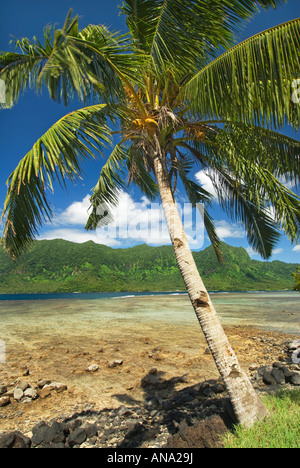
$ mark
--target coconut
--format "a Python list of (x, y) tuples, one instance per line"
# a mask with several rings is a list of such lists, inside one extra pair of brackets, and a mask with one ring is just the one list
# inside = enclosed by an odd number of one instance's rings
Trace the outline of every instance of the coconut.
[(144, 125), (142, 119), (135, 119), (132, 123), (132, 127), (134, 130), (138, 130), (142, 128)]
[(150, 136), (153, 136), (155, 132), (158, 125), (157, 123), (154, 119), (148, 118), (146, 119), (145, 120), (145, 124), (147, 128), (148, 132)]

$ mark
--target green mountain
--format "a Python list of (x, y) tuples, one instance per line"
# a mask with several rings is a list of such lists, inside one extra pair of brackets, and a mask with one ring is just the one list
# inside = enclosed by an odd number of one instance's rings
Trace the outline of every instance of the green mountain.
[[(4, 251), (0, 249), (0, 293), (37, 293), (60, 292), (92, 292), (115, 291), (166, 291), (185, 290), (184, 285), (179, 272), (171, 246), (153, 247), (142, 245), (127, 249), (115, 249), (89, 241), (83, 244), (77, 244), (62, 240), (52, 240), (50, 241), (35, 241), (30, 249), (16, 263), (9, 259)], [(298, 265), (284, 263), (279, 261), (265, 262), (256, 261), (251, 259), (245, 249), (232, 247), (223, 243), (222, 246), (225, 262), (221, 264), (217, 261), (212, 246), (193, 254), (200, 273), (203, 277), (208, 290), (273, 290), (292, 289), (294, 282), (292, 275)]]

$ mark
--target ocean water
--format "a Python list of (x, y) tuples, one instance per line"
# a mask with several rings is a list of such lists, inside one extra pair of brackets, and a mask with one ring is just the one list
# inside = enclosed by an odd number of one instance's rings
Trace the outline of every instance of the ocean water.
[[(94, 326), (101, 327), (123, 326), (131, 327), (135, 324), (147, 324), (191, 325), (196, 324), (197, 320), (187, 295), (183, 293), (66, 293), (64, 294), (15, 295), (0, 295), (0, 340), (6, 337), (22, 334), (23, 338), (37, 332), (52, 333), (56, 330), (67, 331), (71, 328), (79, 334), (85, 332)], [(286, 291), (282, 292), (263, 292), (220, 293), (211, 293), (211, 297), (223, 325), (243, 325), (292, 334), (300, 334), (300, 298), (299, 293)]]

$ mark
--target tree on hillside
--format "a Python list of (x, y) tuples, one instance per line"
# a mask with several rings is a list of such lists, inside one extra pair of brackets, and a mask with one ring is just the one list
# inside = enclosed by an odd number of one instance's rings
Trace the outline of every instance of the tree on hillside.
[[(269, 258), (282, 230), (294, 242), (299, 238), (300, 198), (287, 187), (286, 181), (298, 182), (300, 173), (299, 142), (280, 134), (278, 130), (288, 123), (297, 130), (299, 126), (300, 107), (292, 103), (293, 81), (300, 76), (299, 63), (300, 19), (291, 21), (268, 30), (234, 46), (235, 32), (262, 8), (281, 4), (281, 0), (184, 0), (123, 0), (119, 10), (126, 16), (128, 30), (126, 34), (116, 33), (101, 25), (90, 25), (80, 30), (77, 17), (72, 18), (70, 12), (62, 29), (45, 28), (42, 42), (35, 38), (33, 42), (26, 38), (16, 41), (16, 52), (1, 53), (0, 78), (6, 82), (6, 104), (11, 107), (27, 88), (38, 91), (46, 87), (52, 99), (66, 104), (75, 96), (84, 101), (84, 107), (68, 114), (52, 126), (34, 145), (32, 149), (21, 161), (8, 180), (8, 191), (3, 212), (4, 225), (3, 236), (6, 249), (14, 259), (30, 244), (44, 220), (51, 219), (52, 213), (47, 198), (47, 189), (57, 179), (63, 186), (67, 177), (74, 181), (80, 176), (83, 159), (93, 158), (97, 150), (105, 157), (103, 149), (119, 138), (102, 168), (91, 198), (91, 211), (86, 228), (93, 229), (110, 218), (109, 206), (117, 203), (117, 193), (132, 182), (151, 200), (160, 196), (176, 258), (194, 309), (220, 373), (227, 387), (239, 423), (248, 426), (268, 414), (241, 367), (220, 323), (219, 319), (194, 262), (175, 202), (177, 182), (180, 178), (191, 203), (205, 203), (204, 224), (217, 255), (221, 259), (220, 243), (209, 210), (213, 196), (193, 179), (193, 169), (201, 167), (210, 178), (219, 198), (220, 204), (231, 218), (244, 224), (250, 245), (265, 258)], [(103, 212), (98, 212), (104, 203), (108, 208)]]
[(295, 280), (295, 285), (293, 289), (300, 292), (300, 268), (299, 266), (294, 274), (293, 272), (293, 276)]

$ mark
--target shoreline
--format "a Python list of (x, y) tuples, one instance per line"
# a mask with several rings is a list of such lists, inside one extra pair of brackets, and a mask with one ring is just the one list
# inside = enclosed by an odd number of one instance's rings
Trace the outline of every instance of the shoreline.
[[(162, 327), (167, 327), (171, 324), (199, 326), (186, 293), (141, 293), (131, 294), (125, 293), (115, 294), (86, 294), (58, 295), (53, 296), (45, 295), (36, 295), (32, 301), (32, 296), (13, 297), (12, 300), (0, 300), (0, 318), (1, 324), (0, 339), (5, 341), (19, 334), (21, 340), (26, 330), (26, 339), (31, 340), (30, 329), (37, 335), (43, 335), (47, 333), (55, 335), (60, 333), (59, 328), (64, 328), (67, 334), (74, 333), (75, 329), (88, 336), (96, 332), (101, 334), (101, 329), (107, 326), (114, 327), (117, 322), (121, 328), (125, 326), (130, 328), (132, 324), (138, 322), (140, 326), (155, 322), (160, 322)], [(297, 291), (294, 293), (286, 292), (250, 292), (242, 293), (218, 292), (210, 295), (223, 325), (233, 325), (258, 326), (266, 330), (295, 334), (300, 333), (300, 303)], [(17, 330), (12, 335), (10, 330)]]
[[(78, 291), (70, 292), (56, 292), (46, 293), (42, 292), (32, 293), (0, 293), (0, 301), (11, 300), (18, 300), (15, 297), (23, 297), (19, 300), (39, 300), (39, 295), (46, 299), (49, 298), (66, 299), (70, 298), (76, 299), (80, 299), (80, 296), (92, 296), (99, 295), (98, 299), (101, 299), (101, 295), (105, 298), (111, 298), (147, 296), (151, 297), (158, 296), (189, 295), (185, 290), (175, 290), (173, 291), (96, 291), (82, 292)], [(300, 293), (290, 289), (284, 289), (282, 290), (216, 290), (208, 291), (208, 294), (212, 295), (217, 294), (261, 294), (284, 293), (292, 293), (296, 295)], [(116, 296), (111, 296), (114, 294), (120, 294)]]

